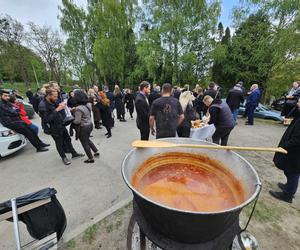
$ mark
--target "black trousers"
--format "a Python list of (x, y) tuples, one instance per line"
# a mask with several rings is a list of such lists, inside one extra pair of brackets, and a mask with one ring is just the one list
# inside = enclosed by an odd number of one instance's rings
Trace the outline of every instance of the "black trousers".
[(184, 126), (179, 126), (177, 129), (177, 133), (179, 137), (182, 137), (189, 138), (190, 134), (190, 127)]
[(93, 150), (93, 152), (97, 152), (98, 151), (94, 144), (93, 143), (90, 139), (90, 135), (93, 129), (93, 124), (86, 126), (81, 126), (79, 132), (79, 139), (83, 147), (85, 152), (89, 159), (93, 159), (93, 156), (91, 150)]
[(66, 154), (65, 149), (67, 148), (69, 152), (73, 155), (77, 153), (74, 148), (71, 141), (71, 137), (70, 137), (66, 128), (64, 127), (58, 131), (54, 132), (56, 133), (51, 133), (51, 135), (55, 142), (56, 146), (56, 148), (61, 158), (65, 158), (66, 157), (65, 152)]
[(141, 140), (149, 140), (150, 128), (149, 126), (142, 126), (140, 127), (139, 127), (141, 138)]
[(125, 120), (125, 114), (123, 113), (119, 115), (118, 118), (120, 120)]
[(221, 140), (221, 144), (222, 146), (226, 146), (227, 144), (230, 133), (231, 132), (233, 128), (223, 128), (217, 127), (215, 132), (212, 137), (213, 142), (217, 144), (220, 144), (220, 140)]
[(94, 123), (95, 128), (99, 128), (100, 127), (100, 123), (101, 117), (99, 109), (95, 106), (93, 106), (92, 111), (93, 111)]
[(110, 135), (111, 135), (111, 127), (106, 125), (104, 125), (107, 131), (107, 134)]
[(33, 132), (33, 131), (26, 123), (22, 122), (15, 122), (17, 123), (13, 123), (5, 124), (5, 128), (6, 127), (13, 130), (18, 133), (24, 135), (36, 149), (38, 149), (42, 147), (41, 145), (43, 144), (39, 137), (38, 137), (36, 133)]
[(254, 123), (254, 114), (256, 107), (254, 106), (250, 106), (246, 107), (246, 112), (248, 119), (248, 123), (253, 125)]

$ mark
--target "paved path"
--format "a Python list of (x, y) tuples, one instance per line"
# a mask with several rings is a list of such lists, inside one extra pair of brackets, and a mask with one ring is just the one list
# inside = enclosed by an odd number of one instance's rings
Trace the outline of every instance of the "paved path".
[[(74, 160), (70, 166), (64, 166), (61, 161), (54, 147), (54, 143), (51, 137), (40, 133), (42, 138), (47, 142), (51, 143), (50, 151), (45, 153), (36, 153), (34, 148), (29, 144), (22, 150), (13, 155), (0, 160), (0, 201), (4, 201), (12, 197), (21, 195), (36, 191), (45, 187), (54, 187), (58, 192), (57, 196), (67, 214), (68, 224), (66, 231), (66, 236), (83, 224), (88, 224), (93, 218), (109, 209), (121, 201), (129, 198), (131, 194), (121, 178), (120, 168), (122, 160), (131, 147), (130, 143), (134, 140), (139, 138), (139, 134), (134, 121), (129, 119), (123, 123), (117, 121), (112, 131), (113, 135), (109, 140), (104, 135), (106, 129), (98, 130), (94, 130), (92, 139), (98, 147), (101, 153), (100, 158), (96, 160), (95, 164), (87, 165), (83, 163), (83, 159)], [(249, 146), (276, 146), (285, 128), (279, 125), (269, 125), (265, 123), (258, 124), (252, 127), (247, 127), (242, 124), (245, 120), (240, 120), (240, 124), (234, 129), (228, 143), (232, 145)], [(6, 222), (0, 222), (0, 249), (14, 249), (13, 240), (13, 230), (12, 223)], [(79, 142), (72, 140), (75, 147), (80, 152), (84, 152)], [(39, 124), (39, 119), (35, 117), (34, 122)], [(22, 225), (22, 235), (26, 233)], [(270, 169), (270, 175), (272, 175), (274, 170)], [(27, 235), (22, 239), (28, 239)], [(270, 158), (270, 154), (265, 156)]]
[[(136, 127), (135, 120), (128, 119), (124, 122), (115, 121), (115, 126), (112, 131), (113, 136), (108, 139), (104, 136), (106, 129), (94, 130), (92, 139), (96, 144), (100, 151), (100, 158), (96, 160), (96, 164), (84, 164), (82, 159), (75, 159), (70, 166), (63, 165), (54, 147), (54, 142), (50, 136), (40, 133), (43, 141), (51, 143), (50, 151), (45, 153), (36, 153), (34, 148), (29, 144), (23, 149), (15, 154), (0, 160), (0, 201), (4, 201), (12, 197), (21, 195), (36, 191), (45, 187), (54, 187), (58, 192), (57, 196), (65, 210), (68, 222), (66, 233), (70, 232), (82, 224), (87, 222), (97, 215), (108, 209), (117, 203), (129, 197), (130, 193), (125, 185), (121, 176), (120, 169), (121, 163), (123, 158), (130, 149), (130, 143), (134, 140), (139, 138), (139, 133)], [(6, 222), (0, 222), (0, 249), (13, 249), (13, 245), (12, 241), (13, 231), (12, 223)], [(79, 152), (84, 152), (79, 141), (72, 140), (75, 147)], [(41, 123), (37, 117), (32, 121), (37, 124)]]

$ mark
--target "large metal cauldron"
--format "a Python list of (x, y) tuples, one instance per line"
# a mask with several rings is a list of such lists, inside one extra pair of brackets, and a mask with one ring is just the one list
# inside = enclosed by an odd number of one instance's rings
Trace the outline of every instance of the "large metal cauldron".
[[(133, 149), (127, 154), (122, 163), (122, 175), (126, 183), (133, 193), (135, 200), (147, 221), (154, 229), (159, 231), (168, 238), (179, 241), (189, 243), (197, 243), (210, 241), (220, 235), (237, 220), (242, 209), (257, 197), (260, 191), (261, 185), (259, 178), (255, 170), (250, 163), (240, 156), (232, 151), (190, 148), (151, 148), (147, 149)], [(148, 158), (156, 154), (166, 152), (181, 152), (206, 154), (210, 157), (220, 161), (232, 171), (239, 180), (243, 183), (246, 193), (246, 198), (245, 202), (233, 208), (217, 212), (193, 212), (180, 210), (166, 206), (151, 200), (140, 193), (131, 185), (132, 176), (137, 168)], [(211, 144), (204, 141), (195, 140), (187, 138), (166, 138), (161, 140), (177, 143), (204, 144)]]

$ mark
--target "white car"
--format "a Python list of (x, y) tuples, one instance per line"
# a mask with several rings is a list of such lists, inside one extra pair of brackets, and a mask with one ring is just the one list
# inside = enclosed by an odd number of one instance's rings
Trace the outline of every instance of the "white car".
[(27, 142), (26, 138), (22, 135), (15, 132), (8, 128), (4, 127), (0, 124), (0, 157), (3, 157), (13, 153), (19, 150), (25, 146), (26, 146)]

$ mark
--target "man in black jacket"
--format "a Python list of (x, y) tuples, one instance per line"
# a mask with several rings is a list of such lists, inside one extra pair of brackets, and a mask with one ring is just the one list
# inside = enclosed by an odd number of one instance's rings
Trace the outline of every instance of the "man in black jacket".
[(33, 96), (34, 96), (32, 91), (31, 88), (28, 88), (27, 93), (26, 91), (26, 95), (28, 99), (30, 104), (32, 104), (32, 102)]
[(151, 92), (148, 98), (150, 107), (151, 107), (152, 104), (154, 100), (155, 100), (161, 96), (160, 93), (160, 86), (158, 85), (156, 85)]
[(236, 84), (229, 92), (226, 101), (233, 115), (235, 122), (237, 121), (238, 114), (240, 106), (240, 104), (244, 102), (243, 92), (240, 84)]
[(297, 190), (299, 181), (300, 173), (300, 99), (299, 99), (295, 113), (295, 117), (294, 119), (285, 132), (280, 141), (279, 146), (287, 150), (288, 154), (275, 153), (273, 161), (276, 167), (283, 170), (287, 180), (286, 184), (278, 182), (278, 186), (283, 192), (268, 191), (272, 196), (280, 200), (287, 202), (292, 203), (293, 198)]
[(2, 90), (0, 90), (0, 123), (4, 126), (21, 134), (25, 136), (37, 150), (37, 152), (41, 152), (48, 151), (46, 147), (51, 145), (43, 143), (40, 139), (34, 132), (25, 122), (21, 120), (19, 112), (19, 110), (13, 107), (11, 103), (12, 102), (9, 102), (10, 97), (9, 92)]
[(208, 96), (210, 96), (214, 99), (220, 99), (220, 88), (215, 84), (217, 83), (212, 82), (208, 85), (208, 89), (204, 92), (204, 96), (210, 95)]
[(137, 121), (136, 119), (137, 126), (140, 131), (141, 136), (141, 140), (149, 140), (150, 127), (149, 126), (149, 104), (147, 96), (150, 94), (150, 90), (151, 88), (150, 83), (146, 81), (142, 81), (139, 88), (140, 90), (135, 99), (135, 104), (137, 115)]
[(46, 89), (46, 95), (44, 99), (40, 102), (39, 109), (39, 113), (45, 128), (47, 128), (47, 133), (51, 135), (55, 142), (57, 150), (64, 164), (67, 165), (71, 164), (71, 163), (66, 156), (66, 153), (63, 146), (66, 146), (72, 155), (72, 158), (76, 158), (85, 156), (76, 152), (71, 142), (71, 139), (65, 126), (64, 125), (64, 118), (61, 111), (63, 111), (66, 106), (65, 102), (57, 103), (58, 95), (58, 91), (52, 88)]
[(205, 105), (209, 108), (209, 112), (210, 116), (209, 124), (214, 124), (216, 130), (212, 137), (214, 143), (219, 144), (221, 139), (221, 145), (226, 146), (228, 141), (229, 136), (231, 132), (234, 127), (234, 122), (232, 114), (230, 109), (226, 102), (222, 101), (223, 100), (216, 99), (214, 100), (211, 96), (207, 95), (208, 96), (204, 96), (203, 101)]

